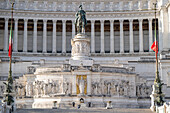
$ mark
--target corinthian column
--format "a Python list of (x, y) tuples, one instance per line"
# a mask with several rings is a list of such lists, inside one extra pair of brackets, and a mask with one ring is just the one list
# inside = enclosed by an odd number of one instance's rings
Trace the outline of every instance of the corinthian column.
[(66, 53), (66, 20), (62, 20), (62, 53)]
[(43, 52), (46, 53), (47, 51), (47, 20), (43, 20)]
[(27, 52), (27, 25), (28, 19), (24, 19), (24, 36), (23, 40), (24, 38), (23, 45), (23, 52)]
[(95, 20), (91, 20), (91, 53), (95, 53), (95, 35), (94, 26)]
[(151, 46), (153, 42), (152, 29), (152, 18), (149, 18), (149, 51), (151, 52), (152, 51)]
[(5, 28), (4, 41), (4, 51), (7, 51), (8, 43), (8, 22), (9, 18), (5, 18)]
[(120, 53), (124, 53), (124, 43), (123, 30), (123, 20), (120, 20)]
[(113, 53), (114, 53), (114, 25), (113, 27), (114, 23), (114, 20), (110, 20), (110, 52)]
[(33, 41), (33, 52), (37, 52), (37, 19), (34, 19), (34, 28)]
[(75, 20), (72, 20), (72, 38), (74, 38), (75, 34), (75, 23), (74, 25)]
[(100, 20), (101, 28), (101, 51), (99, 52), (104, 53), (104, 20)]
[(143, 52), (143, 29), (142, 25), (143, 19), (139, 19), (139, 52)]
[(52, 48), (53, 46), (52, 51), (54, 53), (56, 53), (56, 20), (53, 20), (53, 44)]
[(14, 42), (13, 40), (14, 44), (13, 48), (14, 52), (17, 52), (18, 50), (18, 19), (17, 18), (13, 19), (15, 20), (15, 24), (14, 33)]
[(131, 19), (129, 20), (129, 24), (130, 32), (129, 30), (130, 43), (130, 53), (133, 53), (134, 51), (133, 37), (133, 19)]

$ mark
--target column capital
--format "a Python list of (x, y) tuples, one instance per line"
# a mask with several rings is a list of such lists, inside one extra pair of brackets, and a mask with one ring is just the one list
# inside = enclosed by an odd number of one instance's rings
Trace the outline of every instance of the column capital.
[(14, 18), (14, 21), (17, 22), (18, 22), (18, 18)]
[(34, 22), (37, 22), (39, 20), (37, 19), (33, 19)]
[(105, 20), (100, 20), (101, 23), (104, 23)]
[(62, 20), (62, 23), (66, 23), (66, 20)]
[(91, 23), (95, 23), (95, 20), (91, 20), (90, 19)]
[(73, 24), (75, 21), (75, 20), (71, 20)]
[(5, 18), (5, 21), (8, 21), (9, 19), (10, 18)]
[(133, 22), (133, 19), (129, 19), (129, 22)]
[(139, 20), (138, 18), (139, 22), (142, 22), (144, 20), (140, 18)]
[(28, 22), (28, 18), (27, 20), (25, 17), (24, 22)]
[(122, 22), (125, 20), (121, 19), (119, 21), (120, 23), (124, 23)]
[(52, 20), (54, 24), (55, 23), (58, 21), (54, 19)]
[(110, 20), (110, 23), (114, 23), (114, 20)]
[(149, 18), (148, 20), (152, 22), (153, 18)]
[(46, 23), (47, 23), (47, 19), (43, 19), (43, 22)]

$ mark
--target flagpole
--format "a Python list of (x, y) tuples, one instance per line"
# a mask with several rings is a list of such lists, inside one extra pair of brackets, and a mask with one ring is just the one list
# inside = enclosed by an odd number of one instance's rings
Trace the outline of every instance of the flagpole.
[(155, 82), (160, 82), (159, 74), (158, 65), (158, 45), (157, 40), (156, 27), (156, 7), (157, 3), (154, 3), (155, 17), (155, 42), (156, 48), (155, 52), (156, 60), (156, 75), (154, 83)]
[(155, 36), (155, 43), (156, 47), (154, 48), (156, 48), (155, 52), (156, 62), (156, 74), (154, 82), (154, 99), (155, 97), (154, 101), (154, 105), (158, 107), (158, 106), (162, 106), (164, 102), (163, 97), (164, 99), (164, 94), (162, 92), (162, 87), (163, 83), (162, 85), (159, 75), (158, 64), (158, 45), (157, 38), (156, 34), (157, 36), (156, 31), (156, 7), (157, 3), (153, 3), (155, 12), (155, 34), (154, 32)]
[[(10, 56), (11, 54), (10, 58), (9, 69), (9, 77), (7, 77), (12, 79), (12, 47), (11, 45)], [(12, 3), (11, 14), (11, 29), (10, 27), (11, 31), (12, 33), (13, 31), (12, 32), (13, 28), (13, 9), (14, 3)], [(12, 36), (14, 35), (10, 34), (12, 35), (11, 38), (10, 42), (11, 41), (10, 43), (12, 44)]]
[(12, 70), (12, 40), (13, 34), (12, 36), (13, 32), (12, 34), (13, 27), (12, 29), (13, 23), (13, 9), (14, 3), (12, 3), (11, 14), (11, 24), (10, 29), (9, 44), (9, 51), (8, 56), (10, 57), (9, 66), (9, 71), (7, 83), (4, 82), (4, 83), (6, 86), (6, 92), (4, 93), (5, 97), (5, 100), (4, 100), (7, 104), (9, 107), (7, 109), (9, 110), (13, 108), (14, 106), (12, 104), (14, 101), (14, 96), (13, 98), (14, 94), (13, 89), (13, 85)]

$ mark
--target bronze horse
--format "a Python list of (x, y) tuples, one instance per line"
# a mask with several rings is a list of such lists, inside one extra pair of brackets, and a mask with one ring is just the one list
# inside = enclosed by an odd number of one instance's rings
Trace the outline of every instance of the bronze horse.
[(77, 32), (80, 33), (84, 33), (85, 31), (85, 25), (87, 24), (86, 17), (86, 12), (82, 9), (82, 5), (79, 6), (80, 10), (76, 13), (76, 19), (75, 23), (77, 28)]

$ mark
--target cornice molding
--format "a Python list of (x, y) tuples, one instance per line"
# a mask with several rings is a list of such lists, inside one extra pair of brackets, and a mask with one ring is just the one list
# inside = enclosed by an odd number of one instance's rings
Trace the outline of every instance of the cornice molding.
[[(93, 11), (97, 12), (99, 11), (103, 12), (108, 11), (129, 11), (133, 10), (137, 11), (144, 10), (152, 10), (152, 2), (153, 4), (154, 0), (121, 0), (123, 1), (117, 0), (93, 0), (95, 1), (87, 0), (74, 0), (70, 1), (66, 0), (56, 0), (58, 1), (52, 0), (48, 1), (44, 0), (32, 0), (26, 1), (28, 0), (22, 1), (17, 0), (15, 3), (14, 9), (17, 10), (35, 11), (49, 11), (53, 12), (57, 11), (70, 12), (74, 12), (78, 10), (78, 6), (81, 4), (83, 4), (83, 9), (86, 11)], [(1, 9), (11, 9), (11, 6), (9, 2), (3, 1), (0, 0), (1, 1), (0, 6)]]
[[(99, 20), (104, 20), (127, 19), (135, 19), (144, 18), (142, 19), (153, 18), (154, 16), (154, 11), (129, 11), (125, 12), (104, 12), (106, 13), (100, 12), (87, 12), (87, 19), (90, 20), (94, 20), (92, 19)], [(32, 19), (39, 19), (39, 20), (43, 19), (54, 20), (52, 19), (69, 20), (74, 20), (75, 18), (75, 12), (44, 12), (22, 11), (16, 11), (15, 9), (14, 14), (14, 18), (25, 19), (23, 18)], [(10, 10), (0, 10), (0, 17), (2, 18), (6, 18), (11, 17), (11, 13)], [(159, 17), (159, 13), (157, 13), (157, 17)]]

